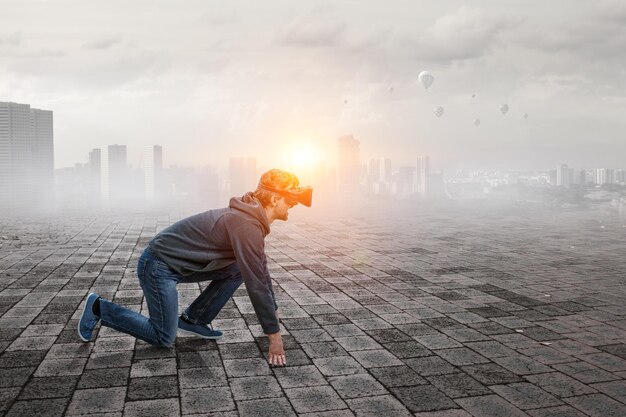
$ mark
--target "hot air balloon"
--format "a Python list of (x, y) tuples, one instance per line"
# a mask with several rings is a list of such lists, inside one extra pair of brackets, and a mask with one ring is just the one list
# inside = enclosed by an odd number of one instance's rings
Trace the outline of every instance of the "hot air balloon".
[(427, 71), (422, 71), (418, 76), (419, 80), (426, 90), (431, 86), (434, 80), (434, 77)]
[(524, 113), (523, 117), (525, 118), (523, 119), (527, 119), (528, 117), (528, 113)]
[(389, 87), (389, 92), (390, 94), (393, 93), (394, 89), (394, 87), (392, 86)]
[(501, 104), (499, 108), (502, 114), (505, 115), (509, 110), (509, 106), (506, 104)]
[(346, 99), (344, 99), (344, 105), (348, 103), (348, 100)]
[(441, 106), (435, 106), (433, 110), (434, 114), (439, 118), (444, 114), (444, 108)]
[(476, 94), (474, 92), (471, 97), (472, 97), (472, 99), (476, 98)]
[(477, 118), (473, 120), (473, 125), (475, 126), (479, 126), (480, 124), (480, 119)]

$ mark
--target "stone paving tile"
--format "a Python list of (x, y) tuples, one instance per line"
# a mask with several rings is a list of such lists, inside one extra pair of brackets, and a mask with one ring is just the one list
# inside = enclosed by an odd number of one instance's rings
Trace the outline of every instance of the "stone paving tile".
[(615, 400), (603, 394), (590, 394), (586, 395), (573, 397), (563, 399), (568, 403), (575, 408), (593, 417), (622, 417), (626, 415), (626, 405)]
[[(0, 228), (20, 237), (19, 241), (3, 241), (0, 250), (0, 415), (72, 415), (92, 411), (112, 416), (132, 415), (250, 415), (338, 417), (361, 415), (413, 415), (424, 417), (455, 417), (503, 415), (559, 416), (614, 415), (623, 414), (626, 371), (626, 291), (621, 280), (626, 273), (624, 260), (613, 255), (625, 249), (621, 228), (598, 229), (596, 219), (584, 213), (530, 214), (509, 210), (507, 217), (463, 210), (421, 208), (419, 215), (390, 216), (392, 206), (383, 215), (375, 211), (362, 218), (292, 221), (275, 226), (265, 245), (281, 314), (288, 367), (274, 369), (266, 364), (267, 345), (243, 285), (214, 321), (226, 334), (218, 342), (180, 336), (171, 349), (156, 348), (106, 327), (97, 329), (93, 343), (80, 343), (75, 330), (85, 296), (92, 290), (143, 313), (147, 311), (135, 274), (137, 258), (154, 233), (181, 216), (103, 214), (92, 218), (56, 218), (54, 223), (45, 220), (1, 218)], [(181, 284), (179, 295), (181, 308), (193, 300), (206, 283)]]
[(502, 398), (496, 395), (488, 395), (484, 396), (462, 398), (455, 400), (460, 406), (474, 416), (487, 417), (500, 417), (504, 416), (509, 417), (524, 417), (528, 415), (518, 408), (517, 408)]

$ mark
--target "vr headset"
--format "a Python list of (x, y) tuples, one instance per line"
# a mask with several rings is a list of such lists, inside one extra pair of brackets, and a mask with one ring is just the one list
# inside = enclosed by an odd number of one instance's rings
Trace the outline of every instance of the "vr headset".
[(266, 185), (262, 183), (259, 183), (258, 188), (277, 193), (285, 198), (290, 204), (297, 203), (310, 207), (312, 202), (312, 198), (313, 188), (309, 186), (305, 187), (299, 187), (294, 189), (284, 190), (277, 189)]

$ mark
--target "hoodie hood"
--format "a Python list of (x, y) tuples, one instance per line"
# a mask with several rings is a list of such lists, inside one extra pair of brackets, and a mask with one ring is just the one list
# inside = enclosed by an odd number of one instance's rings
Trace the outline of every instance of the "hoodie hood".
[(244, 196), (231, 198), (229, 204), (229, 208), (242, 212), (258, 220), (261, 225), (264, 235), (268, 235), (270, 232), (270, 227), (265, 210), (259, 200), (254, 197), (252, 192), (247, 192)]

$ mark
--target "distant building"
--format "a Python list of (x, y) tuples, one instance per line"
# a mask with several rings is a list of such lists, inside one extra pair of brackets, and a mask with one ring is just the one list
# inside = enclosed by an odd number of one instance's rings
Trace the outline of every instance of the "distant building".
[(101, 186), (101, 199), (104, 206), (108, 207), (114, 204), (119, 203), (124, 200), (128, 186), (125, 180), (127, 176), (127, 150), (126, 145), (115, 145), (102, 146), (101, 150), (101, 168), (100, 172)]
[(375, 194), (381, 194), (389, 192), (392, 175), (392, 170), (391, 159), (387, 158), (373, 158), (367, 161), (366, 176), (368, 192), (372, 192)]
[(399, 198), (406, 198), (413, 194), (415, 187), (414, 183), (415, 175), (415, 167), (411, 166), (401, 166), (395, 175), (395, 179), (393, 183), (392, 192), (394, 194)]
[(615, 169), (614, 177), (615, 183), (619, 184), (623, 184), (626, 183), (626, 171), (625, 171), (622, 169), (617, 169), (616, 171)]
[(556, 185), (559, 186), (568, 187), (572, 184), (571, 177), (571, 173), (567, 165), (568, 164), (562, 164), (557, 167), (556, 174), (557, 174)]
[(31, 108), (30, 105), (10, 102), (0, 102), (0, 207), (7, 208), (29, 208), (50, 207), (50, 203), (53, 197), (54, 184), (53, 123), (53, 112)]
[(426, 197), (429, 192), (429, 181), (430, 169), (429, 156), (418, 156), (416, 161), (415, 180), (416, 190), (422, 197)]
[(246, 192), (255, 190), (257, 186), (259, 179), (257, 172), (256, 158), (250, 157), (231, 157), (229, 160), (229, 176), (230, 192), (231, 196), (243, 196)]
[(163, 195), (163, 151), (162, 146), (156, 145), (145, 147), (142, 159), (144, 178), (144, 186), (146, 201), (150, 203), (154, 203), (160, 201)]
[(602, 168), (598, 168), (597, 170), (596, 168), (595, 179), (595, 184), (601, 185), (612, 184), (614, 183), (614, 170), (612, 169)]
[(352, 195), (356, 194), (359, 186), (360, 156), (360, 142), (351, 135), (346, 135), (338, 138), (338, 154), (337, 177), (337, 182), (338, 192), (345, 194)]

